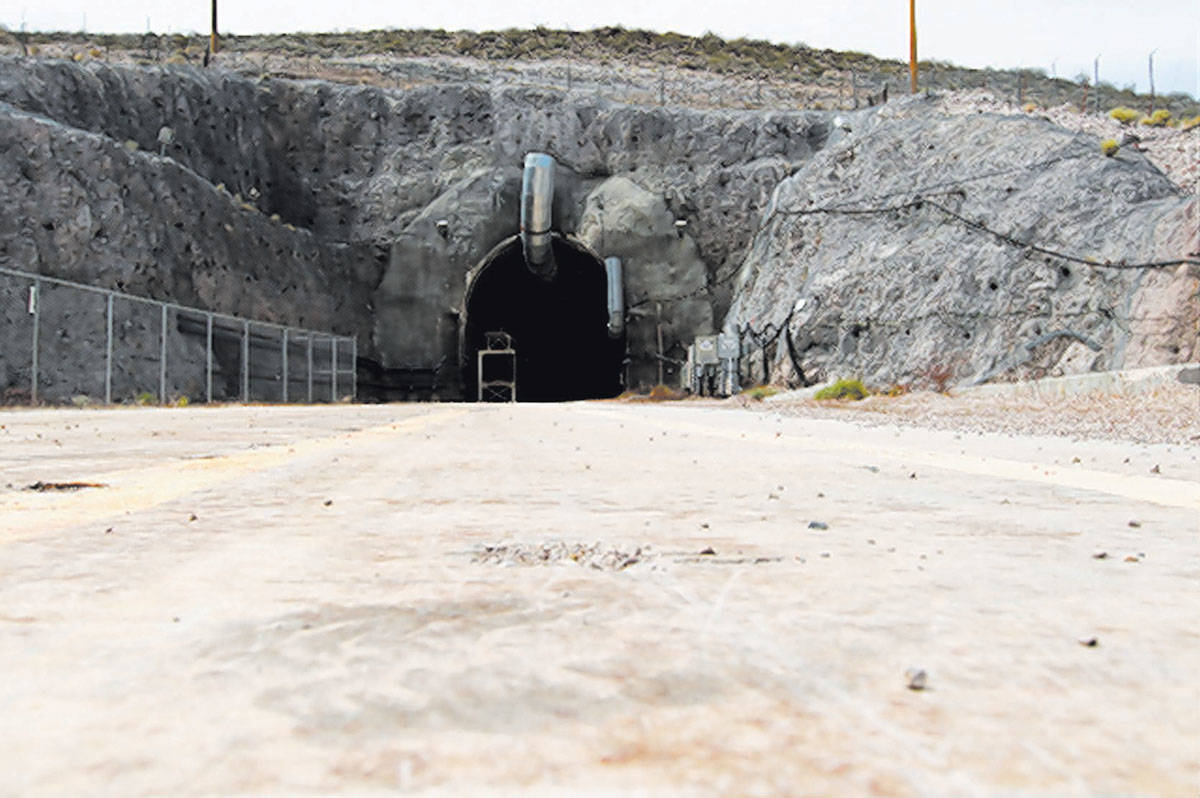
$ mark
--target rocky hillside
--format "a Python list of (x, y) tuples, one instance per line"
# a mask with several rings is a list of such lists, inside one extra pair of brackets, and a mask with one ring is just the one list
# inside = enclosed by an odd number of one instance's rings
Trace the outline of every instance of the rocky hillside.
[[(223, 37), (219, 63), (229, 69), (288, 77), (324, 77), (345, 82), (494, 80), (586, 86), (613, 100), (735, 107), (778, 107), (783, 101), (807, 109), (846, 109), (864, 106), (889, 86), (891, 95), (908, 92), (908, 63), (863, 54), (745, 39), (726, 40), (711, 34), (698, 37), (606, 26), (583, 32), (545, 29), (492, 31), (397, 30)], [(1043, 70), (968, 69), (937, 60), (920, 63), (921, 88), (944, 92), (980, 88), (1010, 102), (1046, 107), (1065, 105), (1105, 111), (1117, 106), (1168, 108), (1177, 119), (1200, 115), (1200, 101), (1181, 93), (1152, 98), (1101, 81), (1098, 90), (1087, 82), (1047, 76)], [(208, 43), (207, 36), (46, 33), (0, 35), (0, 48), (12, 54), (149, 63), (202, 64)]]
[[(157, 39), (130, 50), (93, 48), (72, 59), (51, 59), (49, 50), (78, 46), (60, 37), (36, 55), (0, 57), (0, 203), (0, 264), (228, 312), (358, 335), (364, 362), (377, 371), (425, 373), (457, 391), (466, 290), (489, 252), (516, 233), (521, 160), (529, 151), (547, 151), (559, 161), (554, 228), (596, 256), (619, 255), (627, 262), (627, 384), (648, 388), (662, 364), (668, 380), (693, 337), (724, 326), (742, 333), (751, 377), (802, 383), (837, 375), (863, 376), (875, 385), (938, 384), (1197, 359), (1195, 148), (1200, 129), (1141, 131), (1110, 158), (1101, 153), (1099, 127), (1069, 127), (1068, 110), (1034, 113), (963, 93), (899, 98), (855, 111), (799, 110), (766, 80), (697, 69), (678, 102), (665, 82), (633, 102), (614, 101), (602, 88), (613, 70), (579, 61), (488, 62), (467, 55), (394, 57), (367, 50), (318, 59), (310, 53), (349, 39), (313, 37), (301, 54), (254, 51), (237, 39), (210, 69), (168, 61), (196, 59), (192, 42), (165, 57)], [(770, 106), (762, 111), (698, 101), (704, 91)]]
[[(404, 338), (437, 338), (433, 332), (398, 331), (386, 321), (412, 277), (384, 280), (384, 269), (423, 269), (432, 291), (422, 301), (442, 314), (459, 303), (466, 275), (492, 247), (518, 230), (512, 201), (523, 156), (534, 149), (550, 152), (559, 160), (557, 229), (569, 234), (590, 230), (595, 243), (647, 265), (632, 272), (630, 304), (665, 303), (666, 349), (677, 352), (724, 315), (731, 301), (730, 284), (773, 187), (822, 145), (830, 127), (823, 113), (645, 108), (559, 91), (449, 84), (400, 90), (283, 79), (252, 79), (224, 70), (17, 58), (0, 60), (0, 115), (15, 130), (2, 167), (12, 176), (0, 186), (0, 199), (16, 211), (6, 217), (0, 265), (55, 274), (238, 314), (256, 302), (254, 317), (323, 326), (361, 336), (360, 352), (387, 368), (433, 368), (456, 354), (432, 350), (416, 359)], [(688, 264), (650, 268), (668, 250), (658, 236), (630, 249), (612, 239), (613, 224), (623, 224), (625, 202), (651, 211), (655, 226), (676, 242), (675, 219), (687, 221)], [(618, 175), (632, 179), (608, 213), (584, 215), (592, 193)], [(644, 347), (630, 356), (650, 373), (655, 371), (656, 334), (633, 331)], [(243, 287), (242, 272), (264, 279), (265, 301)], [(32, 137), (55, 151), (45, 156), (19, 142)], [(299, 294), (291, 293), (310, 270), (317, 283)], [(451, 222), (444, 241), (433, 224), (443, 217)], [(214, 269), (238, 272), (235, 278), (211, 278)]]
[(776, 380), (805, 384), (833, 377), (861, 377), (874, 387), (949, 385), (1200, 359), (1200, 205), (1136, 151), (1103, 156), (1094, 138), (1027, 115), (947, 114), (936, 100), (913, 97), (867, 114), (845, 115), (839, 136), (776, 189), (736, 285), (734, 305), (725, 323), (764, 346), (753, 351), (752, 373), (766, 365)]

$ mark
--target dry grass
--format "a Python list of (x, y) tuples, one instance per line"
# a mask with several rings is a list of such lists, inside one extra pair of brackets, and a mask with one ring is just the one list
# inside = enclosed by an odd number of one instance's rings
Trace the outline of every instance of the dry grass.
[(966, 431), (1067, 437), (1200, 446), (1200, 388), (1178, 384), (1135, 395), (1091, 394), (1049, 398), (941, 394), (929, 392), (916, 392), (894, 397), (876, 395), (859, 402), (833, 405), (809, 400), (765, 405), (790, 415), (859, 420), (871, 424), (894, 424)]

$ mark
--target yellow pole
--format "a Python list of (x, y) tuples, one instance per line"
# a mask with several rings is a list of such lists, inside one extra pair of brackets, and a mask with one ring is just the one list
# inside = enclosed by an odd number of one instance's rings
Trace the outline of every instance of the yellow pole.
[(916, 23), (915, 0), (909, 0), (910, 9), (910, 90), (914, 95), (918, 90), (917, 38)]
[(214, 55), (218, 52), (218, 33), (217, 4), (217, 0), (212, 0), (211, 7), (211, 23), (210, 46), (210, 53)]

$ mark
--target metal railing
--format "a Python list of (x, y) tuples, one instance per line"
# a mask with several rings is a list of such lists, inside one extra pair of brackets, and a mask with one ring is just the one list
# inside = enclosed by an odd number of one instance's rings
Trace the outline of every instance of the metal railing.
[(0, 404), (178, 403), (189, 402), (334, 402), (357, 398), (357, 338), (252, 320), (0, 267)]

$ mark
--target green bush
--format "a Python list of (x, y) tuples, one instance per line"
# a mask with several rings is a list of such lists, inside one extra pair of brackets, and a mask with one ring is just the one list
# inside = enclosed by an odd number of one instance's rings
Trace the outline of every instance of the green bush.
[(1107, 139), (1101, 142), (1101, 150), (1106, 157), (1113, 157), (1120, 149), (1120, 144), (1114, 139)]
[(819, 391), (813, 396), (817, 400), (837, 400), (848, 399), (856, 401), (863, 399), (870, 393), (859, 379), (841, 379)]
[(1141, 122), (1144, 125), (1154, 127), (1165, 127), (1170, 121), (1172, 116), (1170, 111), (1166, 109), (1158, 109), (1148, 116), (1142, 119)]
[(1113, 119), (1124, 125), (1130, 125), (1142, 118), (1142, 114), (1137, 110), (1121, 106), (1110, 110), (1108, 115)]
[(779, 390), (774, 387), (769, 385), (758, 385), (742, 392), (745, 397), (756, 401), (760, 401), (767, 397), (775, 395)]
[(1181, 129), (1185, 131), (1200, 127), (1200, 114), (1189, 119), (1182, 120)]

